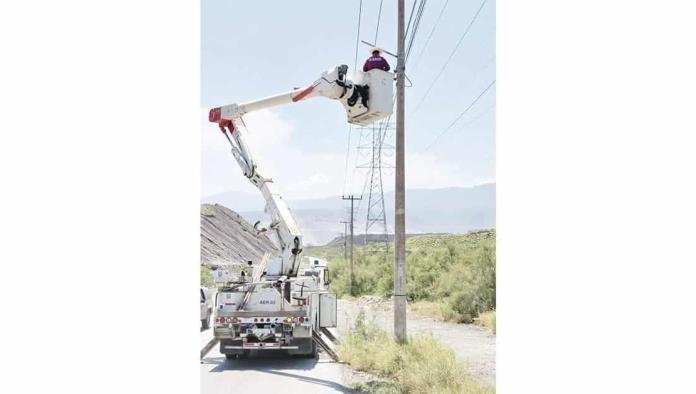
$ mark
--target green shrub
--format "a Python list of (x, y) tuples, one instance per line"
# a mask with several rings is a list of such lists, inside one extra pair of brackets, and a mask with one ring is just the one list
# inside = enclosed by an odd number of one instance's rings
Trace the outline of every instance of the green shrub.
[(200, 270), (200, 283), (201, 287), (205, 287), (210, 288), (214, 287), (214, 283), (213, 276), (209, 269), (201, 265)]
[[(440, 314), (447, 320), (462, 322), (469, 322), (481, 312), (496, 309), (496, 281), (495, 230), (488, 230), (462, 235), (427, 235), (411, 237), (407, 241), (407, 297), (410, 302), (429, 301), (440, 304)], [(354, 253), (354, 276), (352, 296), (368, 295), (391, 296), (393, 292), (393, 245), (388, 254), (376, 252), (374, 245), (356, 246)], [(341, 247), (308, 247), (305, 253), (328, 259), (332, 278), (331, 289), (340, 296), (349, 295), (349, 263), (345, 260)]]

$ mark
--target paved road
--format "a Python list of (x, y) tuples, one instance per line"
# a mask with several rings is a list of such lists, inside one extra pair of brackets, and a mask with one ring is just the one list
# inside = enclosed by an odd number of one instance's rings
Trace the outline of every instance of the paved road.
[[(353, 372), (347, 367), (332, 360), (321, 351), (319, 359), (297, 358), (281, 355), (271, 351), (252, 354), (249, 359), (235, 360), (227, 360), (220, 352), (217, 344), (201, 361), (201, 394), (223, 394), (281, 392), (290, 394), (295, 393), (356, 393), (349, 388), (349, 383), (353, 378)], [(212, 337), (212, 329), (201, 331), (201, 349)]]

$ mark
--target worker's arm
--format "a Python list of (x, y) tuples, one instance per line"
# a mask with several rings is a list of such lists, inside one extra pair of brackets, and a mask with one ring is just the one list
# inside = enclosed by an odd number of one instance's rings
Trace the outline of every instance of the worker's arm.
[(382, 58), (381, 61), (381, 69), (385, 71), (389, 71), (390, 69), (389, 63), (385, 60), (387, 59)]

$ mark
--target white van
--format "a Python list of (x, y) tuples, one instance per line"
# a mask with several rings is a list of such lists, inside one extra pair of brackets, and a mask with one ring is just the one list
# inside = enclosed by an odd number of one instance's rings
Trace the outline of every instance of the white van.
[(212, 313), (212, 303), (210, 290), (206, 288), (200, 287), (200, 313), (201, 325), (202, 329), (208, 329), (210, 326), (210, 320)]

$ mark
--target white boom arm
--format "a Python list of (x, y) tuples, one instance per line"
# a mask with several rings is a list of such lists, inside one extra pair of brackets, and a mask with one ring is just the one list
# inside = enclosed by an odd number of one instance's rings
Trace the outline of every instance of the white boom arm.
[(272, 218), (270, 229), (275, 230), (281, 249), (280, 264), (279, 269), (268, 273), (269, 276), (296, 276), (303, 246), (302, 234), (294, 218), (281, 196), (273, 192), (272, 180), (261, 175), (251, 152), (245, 141), (246, 130), (242, 116), (250, 112), (295, 102), (315, 97), (324, 97), (335, 100), (340, 100), (346, 109), (349, 122), (363, 125), (372, 123), (391, 114), (392, 104), (392, 74), (379, 70), (373, 70), (368, 73), (359, 74), (362, 84), (355, 83), (347, 79), (348, 66), (342, 65), (324, 72), (314, 83), (307, 87), (252, 101), (213, 108), (209, 113), (209, 121), (217, 123), (232, 147), (232, 153), (242, 169), (244, 174), (261, 192), (266, 202), (266, 211)]

